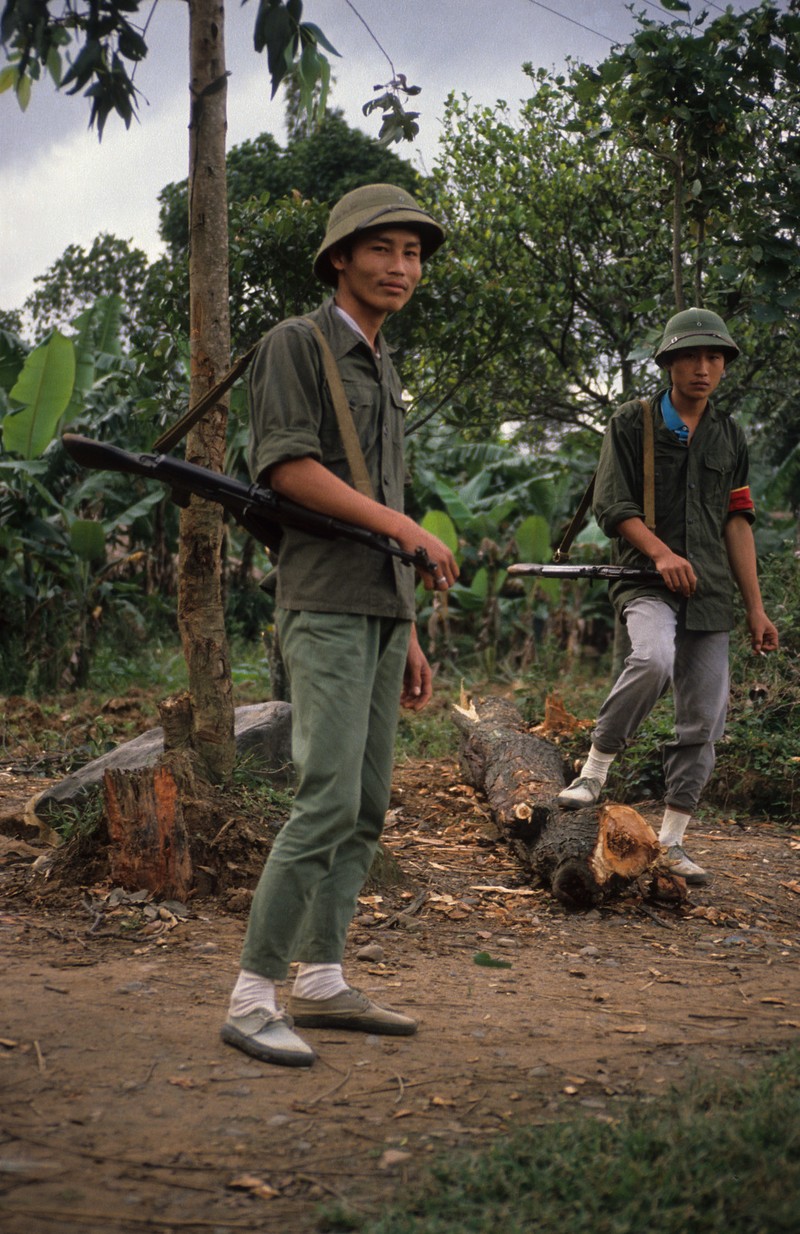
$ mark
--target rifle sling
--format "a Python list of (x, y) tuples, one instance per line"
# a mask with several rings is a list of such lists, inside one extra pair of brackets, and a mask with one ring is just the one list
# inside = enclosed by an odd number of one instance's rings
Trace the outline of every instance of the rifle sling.
[(584, 516), (591, 505), (595, 487), (596, 471), (592, 476), (575, 513), (559, 545), (553, 554), (553, 561), (556, 563), (569, 561), (569, 549), (583, 522)]
[[(325, 376), (355, 488), (364, 495), (374, 499), (374, 493), (356, 431), (352, 415), (335, 358), (322, 332), (310, 317), (297, 318), (311, 326), (320, 349)], [(217, 403), (249, 365), (259, 344), (257, 343), (241, 356), (224, 376), (192, 407), (185, 412), (176, 423), (159, 436), (152, 446), (153, 450), (168, 451), (183, 438), (204, 413)]]
[(655, 517), (654, 442), (654, 434), (653, 419), (650, 402), (645, 399), (640, 399), (643, 415), (643, 493), (644, 521), (646, 526), (650, 531), (654, 531), (656, 526)]
[[(655, 531), (654, 432), (650, 401), (642, 398), (640, 402), (643, 415), (643, 493), (644, 521), (649, 530)], [(595, 470), (580, 501), (578, 508), (553, 556), (554, 563), (569, 561), (569, 549), (592, 502), (597, 474)]]
[(190, 408), (182, 415), (176, 423), (162, 433), (153, 444), (152, 450), (167, 452), (183, 438), (204, 413), (218, 402), (248, 366), (259, 344), (255, 344), (239, 358), (221, 380), (217, 383)]
[(325, 376), (354, 485), (357, 491), (374, 500), (374, 493), (358, 438), (351, 410), (349, 405), (336, 361), (326, 339), (317, 325), (310, 317), (303, 318), (312, 328), (317, 338), (322, 357)]

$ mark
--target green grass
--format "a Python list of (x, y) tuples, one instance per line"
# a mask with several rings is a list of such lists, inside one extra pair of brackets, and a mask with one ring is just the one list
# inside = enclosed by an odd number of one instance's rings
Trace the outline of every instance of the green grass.
[(379, 1218), (360, 1222), (342, 1212), (322, 1219), (320, 1230), (357, 1229), (363, 1234), (672, 1234), (796, 1234), (800, 1209), (800, 1051), (793, 1050), (738, 1080), (715, 1079), (691, 1084), (653, 1101), (626, 1107), (616, 1120), (608, 1122), (585, 1117), (547, 1126), (518, 1129), (483, 1153), (457, 1154), (435, 1164), (404, 1203), (389, 1207)]

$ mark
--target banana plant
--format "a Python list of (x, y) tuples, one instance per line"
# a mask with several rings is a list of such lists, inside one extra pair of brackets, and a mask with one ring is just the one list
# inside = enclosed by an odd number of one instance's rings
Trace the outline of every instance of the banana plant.
[(130, 531), (142, 525), (164, 494), (151, 488), (132, 500), (130, 484), (121, 486), (98, 474), (78, 475), (55, 438), (67, 417), (73, 426), (91, 428), (95, 417), (116, 404), (113, 383), (131, 363), (121, 356), (118, 339), (121, 307), (119, 297), (104, 297), (76, 319), (74, 336), (55, 331), (45, 342), (29, 352), (14, 336), (0, 335), (0, 387), (3, 391), (0, 520), (0, 553), (5, 561), (0, 587), (5, 619), (0, 632), (0, 653), (6, 639), (22, 640), (26, 677), (15, 686), (50, 687), (66, 674), (76, 685), (86, 680), (100, 618), (111, 610), (134, 617), (127, 590), (140, 591), (123, 581), (136, 551)]
[[(482, 657), (488, 673), (494, 672), (501, 643), (512, 640), (514, 629), (528, 624), (534, 593), (533, 585), (524, 586), (521, 595), (506, 595), (507, 565), (521, 556), (528, 560), (547, 559), (550, 553), (550, 525), (544, 513), (523, 514), (534, 502), (547, 510), (551, 498), (547, 479), (526, 479), (507, 488), (498, 501), (491, 471), (482, 470), (457, 489), (440, 477), (433, 477), (433, 489), (443, 508), (428, 510), (421, 523), (448, 545), (462, 568), (462, 576), (445, 597), (433, 596), (433, 611), (422, 615), (427, 618), (430, 641), (435, 652), (440, 631), (447, 651), (452, 653), (450, 604), (455, 607), (460, 624), (474, 632), (474, 647)], [(426, 593), (419, 592), (423, 604)]]

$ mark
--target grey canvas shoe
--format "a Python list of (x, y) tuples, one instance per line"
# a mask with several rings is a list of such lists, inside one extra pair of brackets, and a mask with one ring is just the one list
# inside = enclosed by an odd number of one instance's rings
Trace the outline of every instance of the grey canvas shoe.
[(296, 1034), (292, 1030), (292, 1019), (284, 1012), (271, 1013), (262, 1008), (243, 1016), (229, 1015), (221, 1030), (221, 1038), (226, 1043), (261, 1061), (294, 1067), (311, 1066), (316, 1056), (314, 1050)]
[(675, 844), (666, 848), (666, 864), (670, 872), (684, 879), (688, 885), (704, 885), (709, 882), (710, 877), (706, 870), (690, 859), (681, 845)]
[(577, 809), (589, 807), (597, 803), (602, 790), (601, 782), (590, 777), (579, 776), (566, 788), (557, 795), (556, 800), (561, 807), (567, 809)]
[(288, 1000), (287, 1007), (296, 1025), (306, 1028), (334, 1028), (397, 1036), (413, 1035), (417, 1030), (417, 1022), (409, 1017), (380, 1007), (358, 990), (350, 988), (326, 999), (310, 999), (292, 996)]

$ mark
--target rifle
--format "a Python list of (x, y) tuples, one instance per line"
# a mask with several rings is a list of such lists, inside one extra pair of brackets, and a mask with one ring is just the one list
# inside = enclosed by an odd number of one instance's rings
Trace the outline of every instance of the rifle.
[(405, 564), (435, 576), (439, 569), (421, 546), (412, 553), (402, 549), (388, 539), (357, 525), (306, 508), (258, 484), (246, 484), (224, 474), (165, 454), (131, 453), (121, 448), (76, 434), (66, 433), (61, 436), (65, 450), (80, 466), (90, 469), (120, 471), (163, 482), (170, 487), (172, 501), (183, 507), (187, 507), (192, 494), (219, 504), (259, 542), (273, 549), (278, 547), (282, 526), (292, 527), (326, 539), (347, 538), (396, 558)]
[(535, 576), (549, 578), (573, 579), (582, 578), (655, 582), (662, 581), (658, 571), (644, 567), (626, 566), (607, 564), (553, 564), (515, 563), (508, 567), (507, 573), (512, 576)]

